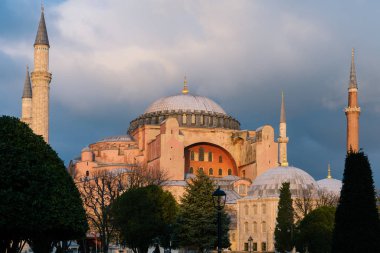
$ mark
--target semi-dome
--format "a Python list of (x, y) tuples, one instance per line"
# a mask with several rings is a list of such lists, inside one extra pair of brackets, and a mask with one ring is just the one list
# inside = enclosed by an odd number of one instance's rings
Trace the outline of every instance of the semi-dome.
[(321, 190), (325, 190), (333, 193), (339, 195), (342, 187), (342, 181), (332, 178), (327, 178), (317, 181), (317, 183), (319, 187)]
[(219, 104), (207, 97), (188, 94), (180, 94), (178, 95), (170, 96), (158, 99), (154, 102), (146, 109), (144, 113), (149, 113), (171, 111), (178, 111), (189, 112), (187, 111), (193, 112), (197, 111), (199, 112), (203, 111), (206, 112), (222, 114), (227, 115), (226, 113)]
[(316, 194), (318, 189), (318, 185), (314, 179), (306, 172), (298, 168), (289, 166), (285, 167), (280, 167), (272, 168), (259, 176), (254, 180), (248, 192), (248, 198), (278, 198), (280, 194), (280, 190), (282, 183), (286, 182), (290, 182), (290, 191), (292, 195), (292, 198), (298, 198), (304, 195), (305, 191), (310, 192), (313, 194)]

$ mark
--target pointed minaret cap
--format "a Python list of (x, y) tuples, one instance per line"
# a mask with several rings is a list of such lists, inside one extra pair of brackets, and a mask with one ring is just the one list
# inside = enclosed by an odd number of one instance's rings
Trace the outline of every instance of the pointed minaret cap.
[(41, 15), (40, 20), (36, 37), (34, 45), (46, 45), (50, 47), (48, 37), (45, 21), (44, 14), (44, 8), (42, 4), (41, 9)]
[(22, 98), (32, 98), (32, 91), (30, 78), (29, 71), (29, 69), (27, 65), (26, 77), (25, 79), (23, 93)]
[(282, 91), (282, 97), (281, 110), (280, 123), (286, 123), (286, 118), (285, 109), (284, 98), (284, 94)]
[(184, 88), (183, 86), (182, 94), (188, 94), (189, 92), (187, 83), (187, 79), (185, 75), (184, 78)]
[(328, 179), (332, 179), (331, 173), (330, 162), (328, 165), (328, 173), (327, 177)]
[(357, 88), (357, 80), (356, 75), (355, 64), (354, 60), (355, 54), (354, 48), (352, 48), (352, 53), (351, 64), (350, 75), (350, 79), (349, 88)]

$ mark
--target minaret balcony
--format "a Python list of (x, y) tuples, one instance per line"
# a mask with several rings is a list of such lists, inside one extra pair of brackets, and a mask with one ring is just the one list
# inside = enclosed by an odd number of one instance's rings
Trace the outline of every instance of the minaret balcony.
[(289, 139), (288, 137), (279, 137), (278, 139), (278, 143), (288, 143)]
[(360, 113), (361, 112), (361, 108), (359, 107), (346, 107), (345, 109), (345, 113), (352, 112), (359, 112)]

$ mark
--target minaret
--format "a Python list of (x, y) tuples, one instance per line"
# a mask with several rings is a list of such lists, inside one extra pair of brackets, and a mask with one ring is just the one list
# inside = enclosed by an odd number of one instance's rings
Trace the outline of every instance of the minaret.
[(27, 65), (26, 76), (24, 84), (22, 99), (22, 106), (21, 121), (29, 125), (29, 127), (31, 127), (32, 119), (32, 90), (28, 66)]
[(51, 73), (49, 73), (49, 48), (50, 48), (44, 15), (44, 9), (42, 6), (41, 11), (41, 15), (37, 33), (34, 45), (34, 69), (31, 74), (33, 95), (32, 104), (32, 128), (35, 134), (43, 136), (44, 139), (48, 144), (49, 140), (49, 93), (51, 78)]
[(279, 136), (278, 140), (279, 146), (279, 160), (280, 166), (288, 166), (287, 155), (287, 144), (289, 140), (287, 136), (286, 135), (286, 118), (285, 109), (284, 96), (282, 92), (281, 114), (280, 118), (279, 131)]
[(358, 104), (358, 91), (356, 75), (354, 59), (354, 49), (352, 49), (351, 69), (350, 72), (350, 79), (348, 91), (348, 105), (345, 109), (345, 112), (347, 120), (347, 144), (346, 148), (348, 153), (352, 148), (352, 151), (359, 151), (359, 118), (361, 110)]

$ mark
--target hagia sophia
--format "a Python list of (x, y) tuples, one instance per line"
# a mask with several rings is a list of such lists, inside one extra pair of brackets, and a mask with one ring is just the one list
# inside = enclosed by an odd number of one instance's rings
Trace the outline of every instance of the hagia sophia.
[[(317, 181), (304, 170), (289, 165), (287, 158), (287, 145), (289, 140), (286, 129), (285, 98), (279, 99), (279, 136), (275, 135), (274, 127), (269, 125), (259, 126), (252, 130), (241, 129), (237, 117), (228, 114), (223, 107), (208, 97), (192, 94), (191, 87), (185, 78), (182, 91), (159, 99), (147, 105), (145, 111), (130, 123), (129, 127), (122, 135), (107, 137), (84, 145), (79, 157), (72, 160), (69, 165), (78, 173), (79, 177), (87, 177), (98, 170), (132, 170), (138, 166), (145, 166), (166, 171), (169, 179), (164, 186), (179, 200), (183, 194), (189, 178), (193, 177), (200, 169), (227, 193), (227, 209), (231, 217), (230, 238), (231, 250), (248, 251), (248, 238), (253, 237), (254, 251), (274, 251), (274, 233), (280, 189), (282, 182), (290, 182), (290, 187), (293, 198), (301, 197), (305, 189), (312, 193), (322, 189), (339, 195), (342, 182), (331, 177), (331, 171), (329, 167), (327, 178)], [(50, 46), (43, 11), (42, 11), (34, 48), (34, 68), (30, 76), (27, 70), (22, 99), (22, 111), (21, 120), (28, 124), (36, 134), (42, 135), (47, 143), (49, 139), (49, 92), (52, 76), (49, 70), (49, 50)], [(348, 105), (345, 109), (347, 121), (347, 149), (359, 150), (359, 121), (360, 109), (357, 96), (358, 90), (354, 59), (354, 50), (352, 56), (348, 94)]]

